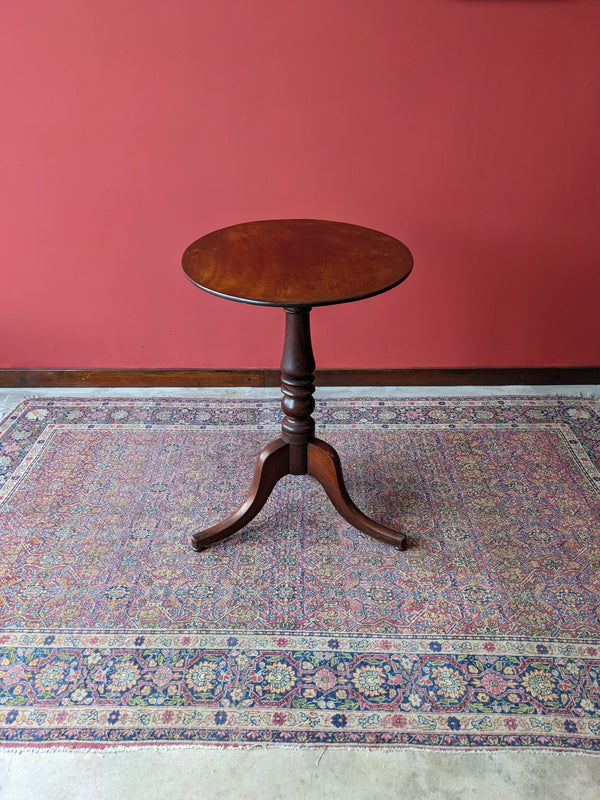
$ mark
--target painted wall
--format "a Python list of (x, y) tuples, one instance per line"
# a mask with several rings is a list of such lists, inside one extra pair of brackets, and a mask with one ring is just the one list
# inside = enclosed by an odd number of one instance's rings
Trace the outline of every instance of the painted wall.
[(600, 364), (598, 299), (600, 295), (600, 5), (598, 0), (140, 0), (21, 0), (2, 3), (0, 33), (1, 108), (0, 141), (0, 366), (16, 368), (273, 367), (279, 362), (284, 315), (278, 310), (232, 304), (196, 290), (181, 273), (180, 256), (187, 244), (210, 230), (246, 220), (280, 217), (312, 217), (341, 220), (377, 228), (402, 239), (414, 252), (415, 268), (407, 283), (380, 298), (313, 312), (313, 340), (321, 367), (535, 366)]

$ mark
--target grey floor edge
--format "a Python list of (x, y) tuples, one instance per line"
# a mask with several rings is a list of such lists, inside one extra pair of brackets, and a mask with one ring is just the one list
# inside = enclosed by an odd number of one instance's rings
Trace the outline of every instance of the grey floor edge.
[(0, 753), (0, 797), (4, 800), (135, 800), (143, 798), (164, 798), (170, 800), (233, 798), (237, 800), (332, 800), (343, 797), (348, 800), (375, 800), (381, 798), (401, 798), (405, 800), (500, 800), (509, 797), (515, 800), (597, 800), (600, 796), (600, 757), (530, 752), (486, 752), (454, 753), (414, 750), (387, 752), (362, 750), (261, 748), (257, 749), (165, 748), (106, 751)]
[[(109, 388), (36, 388), (22, 389), (17, 387), (0, 390), (0, 420), (13, 410), (22, 400), (38, 397), (146, 397), (224, 398), (228, 399), (243, 398), (280, 398), (281, 394), (279, 387), (201, 387)], [(322, 398), (382, 397), (408, 398), (413, 397), (503, 396), (517, 395), (538, 396), (558, 395), (600, 399), (600, 385), (545, 385), (531, 386), (520, 385), (516, 386), (425, 386), (409, 387), (405, 386), (353, 387), (316, 387), (315, 400)]]
[[(112, 750), (0, 750), (0, 800), (133, 800), (160, 798), (167, 800), (206, 800), (234, 798), (238, 800), (334, 800), (376, 800), (387, 798), (407, 800), (523, 800), (600, 800), (600, 756), (528, 751), (448, 752), (408, 749), (389, 751), (329, 748), (292, 749), (285, 748), (225, 749), (206, 747), (167, 747)], [(600, 386), (569, 386), (463, 387), (383, 387), (317, 388), (316, 397), (372, 397), (560, 395), (600, 398)], [(34, 397), (279, 397), (279, 389), (188, 389), (171, 387), (156, 389), (12, 389), (0, 391), (0, 417), (7, 415), (22, 400)]]

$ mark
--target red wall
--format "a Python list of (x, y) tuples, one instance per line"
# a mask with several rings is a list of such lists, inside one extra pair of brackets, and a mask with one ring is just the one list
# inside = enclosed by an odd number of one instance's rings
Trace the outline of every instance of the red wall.
[(316, 217), (365, 224), (401, 238), (413, 251), (416, 267), (406, 283), (386, 295), (349, 306), (319, 309), (313, 313), (314, 349), (321, 367), (600, 365), (598, 298), (600, 294), (600, 5), (598, 0), (82, 0), (21, 0), (2, 4), (0, 31), (1, 108), (0, 139), (0, 366), (16, 368), (271, 367), (279, 362), (283, 320), (281, 311), (229, 303), (196, 290), (181, 273), (180, 256), (187, 244), (210, 230), (246, 220), (280, 217)]

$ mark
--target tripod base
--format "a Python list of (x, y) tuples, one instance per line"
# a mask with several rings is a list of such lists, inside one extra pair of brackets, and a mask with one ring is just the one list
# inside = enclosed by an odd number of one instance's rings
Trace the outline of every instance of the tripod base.
[(260, 452), (256, 462), (253, 481), (247, 497), (234, 513), (221, 522), (207, 529), (195, 531), (190, 538), (193, 548), (199, 551), (235, 533), (250, 522), (263, 507), (277, 482), (287, 474), (308, 474), (320, 482), (334, 506), (344, 519), (356, 528), (373, 537), (405, 551), (406, 539), (404, 534), (376, 522), (359, 510), (350, 497), (345, 486), (340, 459), (335, 449), (325, 442), (313, 437), (305, 444), (291, 444), (280, 438), (271, 443)]

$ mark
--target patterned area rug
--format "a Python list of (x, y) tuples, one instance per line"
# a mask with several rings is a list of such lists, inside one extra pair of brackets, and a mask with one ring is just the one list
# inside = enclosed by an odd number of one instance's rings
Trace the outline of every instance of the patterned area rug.
[(517, 748), (600, 751), (600, 405), (586, 399), (508, 398), (320, 401), (315, 415), (318, 433), (340, 451), (350, 495), (373, 518), (401, 527), (411, 538), (405, 554), (353, 530), (333, 509), (320, 486), (310, 478), (289, 476), (280, 482), (261, 514), (242, 532), (200, 554), (188, 547), (187, 535), (195, 526), (213, 524), (238, 505), (249, 487), (256, 453), (279, 432), (278, 401), (71, 399), (26, 401), (0, 427), (0, 741), (5, 745), (88, 745), (191, 742), (232, 744), (275, 743), (382, 747)]

